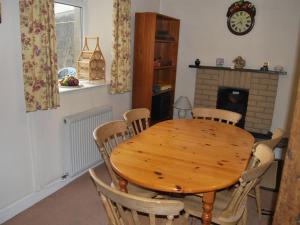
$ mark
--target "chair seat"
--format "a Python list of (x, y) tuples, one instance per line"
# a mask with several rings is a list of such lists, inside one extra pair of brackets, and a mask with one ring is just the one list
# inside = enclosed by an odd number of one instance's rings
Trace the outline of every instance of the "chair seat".
[[(128, 193), (136, 195), (142, 197), (149, 198), (153, 198), (158, 195), (157, 194), (157, 193), (153, 191), (146, 189), (131, 183), (128, 183), (127, 187)], [(111, 183), (111, 187), (116, 188), (113, 182)]]
[[(232, 212), (228, 211), (225, 210), (232, 198), (234, 191), (234, 189), (225, 189), (225, 190), (217, 192), (216, 195), (212, 213), (212, 222), (218, 224), (225, 224), (223, 225), (236, 224), (232, 222), (237, 220), (235, 217), (238, 215), (232, 216)], [(194, 195), (189, 195), (182, 199), (182, 201), (185, 205), (184, 210), (187, 214), (197, 217), (202, 217), (203, 208), (202, 205), (202, 198), (198, 196)], [(244, 217), (238, 224), (245, 224), (245, 219)], [(243, 210), (242, 210), (237, 214), (240, 215), (243, 213)], [(246, 207), (246, 205), (243, 206)]]
[[(218, 218), (226, 207), (231, 199), (232, 194), (233, 190), (223, 190), (225, 191), (220, 191), (216, 193), (216, 197), (215, 200), (212, 214), (213, 214), (213, 222), (217, 222), (218, 221), (214, 221), (214, 219)], [(189, 195), (182, 199), (182, 200), (185, 206), (184, 210), (189, 214), (197, 217), (201, 217), (202, 215), (203, 208), (202, 207), (202, 198), (198, 196), (194, 195)]]
[[(161, 199), (176, 200), (183, 202), (185, 206), (184, 210), (189, 214), (197, 217), (201, 217), (202, 215), (202, 198), (203, 194), (202, 193), (195, 195), (178, 196), (174, 195), (172, 193), (169, 195), (159, 195)], [(216, 198), (214, 204), (213, 217), (218, 217), (221, 213), (226, 207), (231, 198), (233, 191), (234, 190), (223, 190), (225, 191), (220, 191), (216, 193)]]
[(128, 183), (127, 188), (127, 189), (129, 193), (148, 198), (152, 198), (156, 196), (157, 194), (157, 193), (148, 189), (146, 189), (131, 183)]

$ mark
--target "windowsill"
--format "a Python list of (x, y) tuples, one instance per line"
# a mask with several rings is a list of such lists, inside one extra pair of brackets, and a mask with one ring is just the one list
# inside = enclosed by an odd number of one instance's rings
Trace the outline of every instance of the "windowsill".
[(68, 86), (59, 86), (59, 92), (60, 94), (78, 91), (80, 90), (92, 88), (96, 87), (105, 86), (109, 84), (109, 83), (104, 80), (98, 81), (92, 81), (84, 80), (80, 80), (79, 82), (79, 86), (74, 87)]

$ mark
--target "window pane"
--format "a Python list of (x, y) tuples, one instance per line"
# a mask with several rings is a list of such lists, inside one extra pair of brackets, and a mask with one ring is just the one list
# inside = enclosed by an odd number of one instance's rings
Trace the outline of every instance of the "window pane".
[(66, 67), (76, 67), (76, 62), (81, 50), (81, 39), (82, 41), (81, 33), (82, 35), (81, 28), (81, 8), (64, 4), (59, 3), (55, 3), (56, 30), (57, 46), (58, 68), (59, 69)]

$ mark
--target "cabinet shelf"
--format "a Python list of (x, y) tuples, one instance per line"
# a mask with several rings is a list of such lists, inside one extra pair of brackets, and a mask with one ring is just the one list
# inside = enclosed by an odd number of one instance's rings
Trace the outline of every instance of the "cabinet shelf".
[(170, 69), (174, 69), (177, 67), (175, 65), (172, 65), (168, 66), (158, 66), (160, 67), (154, 66), (154, 70), (161, 70)]
[(152, 93), (152, 96), (156, 96), (164, 93), (173, 91), (173, 88), (168, 88), (170, 89), (163, 90), (156, 93)]
[(176, 43), (176, 41), (174, 40), (168, 40), (160, 39), (156, 39), (155, 42), (158, 43)]

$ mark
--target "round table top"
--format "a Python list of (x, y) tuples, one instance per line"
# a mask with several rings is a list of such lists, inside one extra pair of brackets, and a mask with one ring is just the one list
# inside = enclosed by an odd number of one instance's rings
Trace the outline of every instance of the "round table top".
[(146, 188), (167, 192), (184, 193), (197, 193), (213, 191), (228, 187), (237, 182), (242, 173), (246, 168), (249, 161), (254, 140), (253, 136), (248, 132), (240, 128), (223, 123), (207, 120), (192, 119), (188, 120), (170, 120), (158, 123), (144, 131), (138, 135), (131, 138), (118, 145), (111, 155), (111, 164), (115, 171), (122, 177), (128, 181)]

